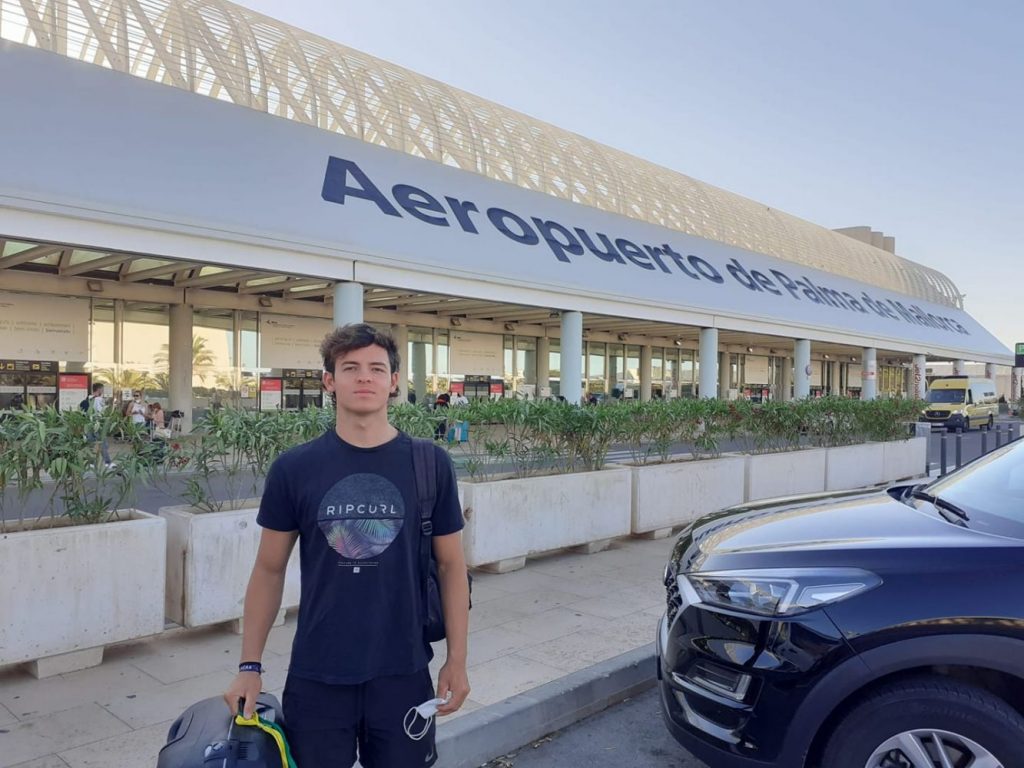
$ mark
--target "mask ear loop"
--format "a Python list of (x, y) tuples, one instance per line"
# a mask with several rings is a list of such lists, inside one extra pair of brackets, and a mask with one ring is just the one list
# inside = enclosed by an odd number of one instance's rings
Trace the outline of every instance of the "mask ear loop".
[(406, 735), (412, 740), (417, 741), (422, 740), (430, 729), (434, 716), (432, 715), (424, 720), (425, 724), (421, 730), (414, 734), (411, 729), (415, 725), (416, 719), (419, 715), (417, 708), (413, 707), (407, 713), (403, 721), (403, 725)]

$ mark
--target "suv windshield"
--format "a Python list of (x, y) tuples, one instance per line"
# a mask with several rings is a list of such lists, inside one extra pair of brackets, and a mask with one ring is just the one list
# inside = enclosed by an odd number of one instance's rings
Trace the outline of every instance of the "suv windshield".
[(1024, 440), (1019, 440), (1012, 444), (970, 464), (962, 470), (936, 482), (927, 487), (927, 492), (951, 503), (967, 511), (972, 516), (968, 527), (1003, 535), (1024, 536)]
[(927, 402), (932, 403), (950, 403), (961, 404), (965, 402), (966, 389), (932, 389), (927, 392), (926, 397)]

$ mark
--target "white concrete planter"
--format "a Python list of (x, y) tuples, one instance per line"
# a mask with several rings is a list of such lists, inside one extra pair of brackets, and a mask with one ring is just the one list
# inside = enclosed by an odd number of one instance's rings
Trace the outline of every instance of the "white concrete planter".
[(883, 482), (889, 482), (917, 477), (928, 473), (927, 460), (928, 437), (916, 437), (908, 440), (883, 443)]
[(827, 456), (827, 449), (822, 448), (775, 453), (751, 455), (747, 457), (746, 474), (746, 502), (803, 494), (823, 492), (825, 488)]
[(745, 499), (745, 476), (746, 458), (742, 456), (723, 456), (715, 459), (680, 461), (655, 465), (632, 467), (632, 534), (654, 533), (656, 537), (668, 534), (673, 527), (685, 524), (702, 515), (743, 503)]
[(599, 471), (481, 482), (459, 481), (467, 520), (463, 536), (466, 559), (470, 566), (505, 571), (522, 567), (528, 555), (562, 548), (582, 546), (592, 547), (591, 552), (608, 544), (612, 539), (630, 535), (631, 471), (622, 467), (609, 467)]
[[(258, 499), (238, 503), (238, 508), (216, 512), (201, 512), (190, 506), (167, 507), (159, 510), (159, 515), (167, 521), (167, 585), (164, 605), (167, 617), (185, 627), (197, 627), (242, 619), (244, 598), (258, 548), (261, 530), (256, 521), (259, 503)], [(297, 545), (288, 564), (281, 610), (297, 606), (300, 598), (299, 551)]]
[(857, 445), (841, 446), (829, 448), (826, 472), (826, 491), (848, 490), (885, 483), (884, 468), (884, 443), (866, 443)]
[(0, 535), (0, 655), (0, 666), (29, 661), (32, 674), (45, 677), (100, 664), (105, 645), (162, 633), (164, 626), (163, 582), (167, 524), (161, 518), (139, 511), (127, 511), (122, 520), (90, 525), (23, 530)]

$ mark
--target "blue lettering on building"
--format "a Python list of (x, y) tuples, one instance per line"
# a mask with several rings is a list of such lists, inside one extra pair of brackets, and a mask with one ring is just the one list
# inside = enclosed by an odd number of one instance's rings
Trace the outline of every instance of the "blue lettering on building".
[[(344, 205), (351, 199), (373, 203), (382, 214), (402, 218), (402, 211), (423, 223), (440, 227), (458, 227), (464, 234), (479, 234), (479, 227), (489, 221), (495, 230), (516, 243), (528, 246), (545, 245), (558, 262), (569, 263), (588, 254), (608, 263), (668, 274), (677, 274), (704, 284), (721, 285), (726, 281), (722, 271), (700, 255), (679, 253), (666, 243), (653, 246), (599, 232), (595, 233), (536, 216), (526, 217), (499, 207), (480, 208), (476, 202), (444, 195), (444, 203), (428, 191), (406, 184), (395, 184), (390, 191), (393, 202), (354, 161), (332, 156), (328, 160), (322, 190), (323, 201)], [(886, 319), (968, 336), (970, 332), (954, 319), (926, 312), (916, 305), (907, 305), (891, 299), (875, 299), (865, 291), (858, 296), (814, 283), (808, 276), (792, 276), (779, 269), (769, 269), (770, 275), (755, 269), (749, 269), (735, 257), (723, 269), (737, 283), (753, 293), (761, 293), (847, 312), (876, 315)]]

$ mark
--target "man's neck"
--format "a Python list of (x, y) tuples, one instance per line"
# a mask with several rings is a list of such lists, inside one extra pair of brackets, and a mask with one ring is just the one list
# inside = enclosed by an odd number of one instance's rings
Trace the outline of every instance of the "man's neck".
[(362, 448), (373, 448), (388, 442), (394, 438), (398, 432), (388, 421), (386, 410), (378, 414), (358, 415), (343, 412), (339, 410), (335, 428), (337, 433), (342, 440), (351, 445)]

